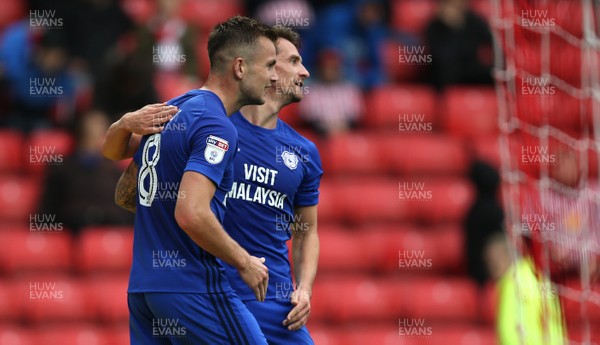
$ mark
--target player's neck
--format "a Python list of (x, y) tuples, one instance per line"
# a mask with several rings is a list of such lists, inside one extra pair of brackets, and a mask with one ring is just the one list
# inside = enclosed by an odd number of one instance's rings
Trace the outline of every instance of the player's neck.
[(243, 116), (251, 123), (256, 126), (262, 127), (268, 129), (272, 129), (276, 128), (278, 116), (281, 106), (278, 102), (268, 101), (262, 105), (251, 105), (243, 107), (240, 111)]
[(209, 75), (205, 83), (200, 90), (206, 90), (215, 93), (219, 98), (222, 102), (228, 116), (230, 116), (240, 108), (239, 104), (237, 94), (234, 88), (228, 86), (226, 80)]

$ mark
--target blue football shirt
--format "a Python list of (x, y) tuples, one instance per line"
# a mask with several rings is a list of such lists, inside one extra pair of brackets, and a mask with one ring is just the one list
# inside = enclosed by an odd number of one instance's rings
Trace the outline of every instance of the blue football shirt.
[(174, 214), (177, 198), (194, 197), (183, 194), (178, 190), (184, 171), (192, 171), (202, 174), (214, 182), (217, 188), (211, 203), (211, 209), (222, 223), (225, 212), (225, 199), (233, 181), (233, 158), (237, 149), (237, 131), (227, 116), (221, 100), (213, 92), (202, 90), (193, 90), (168, 102), (180, 110), (169, 122), (162, 133), (144, 136), (134, 158), (139, 168), (136, 214), (134, 229), (133, 259), (128, 292), (163, 292), (198, 293), (232, 291), (226, 279), (224, 269), (219, 260), (199, 247), (177, 224)]
[[(229, 117), (239, 132), (239, 149), (234, 159), (234, 180), (231, 191), (227, 195), (227, 211), (224, 223), (225, 231), (252, 255), (266, 258), (265, 264), (269, 270), (269, 285), (266, 298), (288, 300), (293, 289), (286, 241), (291, 238), (291, 230), (304, 231), (302, 221), (294, 218), (294, 207), (311, 206), (318, 204), (320, 179), (323, 173), (320, 159), (316, 146), (279, 119), (275, 129), (267, 129), (253, 125), (238, 112)], [(225, 264), (228, 280), (242, 300), (255, 300), (254, 293), (243, 281), (234, 267)], [(299, 226), (292, 226), (293, 221), (299, 221)]]

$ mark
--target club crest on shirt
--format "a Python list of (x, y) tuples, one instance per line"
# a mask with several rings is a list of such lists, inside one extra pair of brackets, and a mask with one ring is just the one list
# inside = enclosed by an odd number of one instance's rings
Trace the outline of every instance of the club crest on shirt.
[(288, 151), (283, 151), (281, 155), (282, 158), (284, 163), (289, 169), (294, 170), (297, 168), (298, 162), (298, 158), (295, 154)]
[(229, 147), (228, 141), (216, 136), (209, 135), (206, 141), (206, 147), (204, 152), (204, 156), (207, 162), (213, 164), (217, 164), (221, 162), (223, 158)]

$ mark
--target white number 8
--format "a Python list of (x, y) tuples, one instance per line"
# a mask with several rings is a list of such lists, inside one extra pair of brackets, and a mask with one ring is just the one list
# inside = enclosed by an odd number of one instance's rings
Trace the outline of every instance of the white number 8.
[[(142, 154), (142, 165), (139, 172), (138, 183), (139, 204), (146, 207), (150, 207), (154, 199), (158, 186), (157, 173), (155, 168), (160, 158), (160, 145), (161, 137), (160, 133), (156, 133), (149, 137), (144, 146)], [(149, 190), (145, 190), (144, 183), (147, 178), (149, 178)], [(149, 157), (151, 147), (156, 147), (151, 157)]]

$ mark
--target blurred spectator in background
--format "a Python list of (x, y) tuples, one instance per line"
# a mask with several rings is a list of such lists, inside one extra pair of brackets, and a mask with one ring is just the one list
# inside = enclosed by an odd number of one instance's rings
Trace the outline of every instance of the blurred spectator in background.
[(464, 224), (466, 250), (467, 254), (467, 264), (468, 274), (482, 287), (488, 279), (488, 274), (484, 259), (484, 246), (491, 234), (497, 232), (503, 228), (504, 213), (499, 201), (498, 190), (500, 183), (500, 177), (498, 172), (490, 165), (481, 161), (474, 161), (470, 169), (470, 178), (476, 190), (476, 197), (467, 214)]
[(247, 7), (250, 13), (260, 21), (270, 25), (277, 25), (291, 27), (300, 32), (305, 29), (308, 29), (311, 23), (314, 22), (314, 12), (312, 6), (305, 0), (272, 0), (268, 1), (258, 0), (252, 0), (247, 2)]
[(386, 22), (389, 4), (385, 0), (355, 0), (350, 2), (331, 2), (327, 5), (323, 4), (318, 7), (315, 21), (309, 25), (309, 30), (303, 33), (303, 56), (307, 57), (306, 62), (307, 68), (312, 69), (316, 66), (318, 57), (315, 53), (324, 49), (337, 49), (344, 58), (344, 67), (343, 71), (345, 78), (355, 83), (366, 91), (387, 81), (383, 57), (383, 46), (386, 40), (395, 37)]
[(106, 114), (99, 111), (92, 110), (78, 119), (76, 132), (77, 136), (77, 149), (71, 156), (65, 158), (62, 164), (50, 166), (46, 176), (40, 209), (41, 213), (54, 215), (63, 222), (66, 227), (76, 234), (85, 226), (98, 225), (133, 225), (133, 216), (126, 211), (119, 208), (114, 201), (114, 188), (121, 174), (121, 170), (112, 162), (104, 159), (101, 153), (101, 146), (109, 124)]
[(144, 105), (158, 102), (158, 97), (154, 85), (154, 70), (152, 64), (152, 57), (151, 53), (145, 54), (122, 53), (110, 62), (110, 67), (104, 75), (96, 82), (94, 97), (94, 106), (108, 114), (112, 122), (118, 119), (121, 114), (143, 107)]
[(440, 0), (437, 14), (427, 26), (425, 36), (427, 45), (432, 57), (432, 62), (428, 71), (430, 81), (440, 92), (446, 85), (463, 84), (493, 84), (491, 71), (493, 64), (493, 43), (491, 31), (485, 19), (472, 11), (467, 0)]
[(30, 131), (36, 128), (48, 127), (66, 122), (74, 110), (75, 87), (73, 77), (67, 70), (68, 58), (68, 52), (62, 35), (57, 31), (51, 30), (45, 31), (41, 28), (32, 27), (28, 21), (21, 21), (7, 29), (0, 42), (0, 62), (3, 82), (6, 86), (4, 97), (8, 100), (7, 113), (1, 120), (3, 125), (19, 129), (26, 132)]
[(325, 50), (320, 53), (317, 78), (306, 88), (307, 95), (299, 107), (300, 116), (316, 131), (323, 136), (344, 132), (354, 127), (364, 110), (363, 97), (360, 88), (351, 82), (344, 79), (342, 71), (343, 58), (339, 53), (333, 50)]
[(73, 67), (78, 70), (90, 73), (93, 81), (97, 80), (106, 70), (105, 63), (111, 60), (110, 56), (116, 54), (120, 41), (124, 39), (126, 34), (131, 34), (134, 28), (131, 20), (122, 9), (118, 0), (78, 0), (70, 1), (62, 0), (65, 14), (64, 32), (67, 38)]
[(183, 74), (193, 81), (197, 80), (199, 71), (196, 51), (197, 39), (197, 29), (184, 21), (180, 16), (181, 0), (156, 0), (157, 9), (154, 16), (146, 23), (137, 30), (136, 54), (141, 55), (141, 59), (152, 63), (153, 67), (160, 74)]

